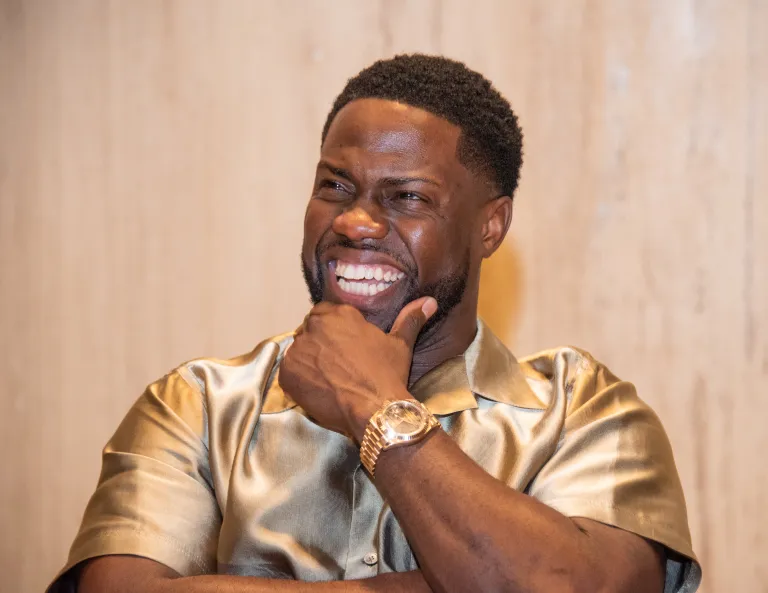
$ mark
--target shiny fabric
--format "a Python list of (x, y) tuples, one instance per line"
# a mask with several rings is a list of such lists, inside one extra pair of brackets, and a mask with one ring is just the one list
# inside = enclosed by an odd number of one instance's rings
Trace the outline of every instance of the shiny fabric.
[[(135, 554), (166, 564), (182, 575), (221, 573), (310, 580), (339, 580), (371, 577), (381, 572), (415, 570), (418, 565), (393, 514), (361, 467), (357, 447), (345, 437), (317, 426), (280, 388), (277, 379), (281, 357), (293, 337), (287, 334), (262, 343), (247, 355), (227, 361), (201, 359), (185, 364), (150, 386), (131, 409), (104, 450), (102, 473), (65, 566), (48, 593), (74, 591), (68, 570), (88, 558), (109, 554)], [(586, 517), (627, 530), (664, 545), (668, 549), (666, 593), (696, 591), (702, 574), (692, 551), (684, 499), (669, 443), (657, 416), (637, 397), (633, 385), (619, 380), (587, 353), (571, 348), (548, 350), (518, 362), (480, 320), (477, 335), (464, 355), (448, 361), (421, 378), (411, 392), (438, 417), (443, 427), (467, 454), (493, 476), (571, 517)]]

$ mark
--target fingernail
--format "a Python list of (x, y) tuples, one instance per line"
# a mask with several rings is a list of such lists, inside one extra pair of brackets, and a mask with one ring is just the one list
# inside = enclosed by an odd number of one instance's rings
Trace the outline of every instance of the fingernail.
[(424, 302), (421, 307), (422, 311), (427, 318), (431, 317), (436, 311), (438, 306), (437, 302), (433, 297), (428, 297)]

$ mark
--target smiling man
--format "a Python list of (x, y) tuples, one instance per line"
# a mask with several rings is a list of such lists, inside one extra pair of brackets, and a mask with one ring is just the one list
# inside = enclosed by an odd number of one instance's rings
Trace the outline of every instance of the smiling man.
[(68, 563), (49, 591), (95, 593), (254, 592), (578, 592), (689, 593), (697, 590), (701, 573), (691, 548), (684, 500), (668, 440), (656, 416), (637, 396), (631, 384), (620, 380), (584, 351), (558, 347), (518, 361), (476, 316), (481, 262), (498, 248), (507, 233), (522, 159), (522, 134), (508, 102), (480, 75), (446, 58), (412, 55), (378, 62), (351, 79), (327, 116), (314, 186), (306, 211), (302, 265), (314, 306), (298, 331), (264, 341), (248, 354), (229, 361), (203, 359), (186, 363), (146, 389), (104, 450), (102, 476), (86, 511)]

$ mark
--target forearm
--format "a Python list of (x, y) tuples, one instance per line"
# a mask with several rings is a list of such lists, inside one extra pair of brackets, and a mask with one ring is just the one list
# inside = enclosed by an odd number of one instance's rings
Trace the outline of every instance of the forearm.
[(224, 575), (211, 575), (188, 577), (181, 577), (167, 566), (146, 558), (116, 555), (100, 557), (85, 563), (78, 576), (78, 593), (300, 593), (432, 593), (421, 572), (389, 573), (362, 580), (318, 582), (309, 582)]
[(510, 488), (487, 473), (472, 460), (441, 430), (436, 430), (422, 443), (385, 452), (380, 457), (376, 471), (376, 484), (396, 515), (428, 581), (435, 591), (539, 591), (572, 590), (599, 591), (602, 584), (600, 573), (594, 564), (589, 539), (573, 521), (534, 499)]
[(432, 593), (421, 573), (417, 571), (403, 573), (390, 573), (362, 580), (319, 582), (311, 582), (216, 575), (171, 579), (165, 582), (155, 593), (360, 593)]

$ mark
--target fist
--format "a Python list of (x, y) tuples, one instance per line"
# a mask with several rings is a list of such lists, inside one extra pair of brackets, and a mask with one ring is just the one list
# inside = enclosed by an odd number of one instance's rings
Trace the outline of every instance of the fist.
[(340, 305), (324, 302), (317, 305), (312, 309), (299, 329), (280, 366), (279, 380), (281, 388), (320, 425), (360, 441), (370, 415), (383, 406), (385, 401), (411, 398), (407, 390), (414, 345), (421, 329), (437, 308), (437, 302), (429, 296), (410, 303), (403, 308), (388, 335), (366, 320), (358, 310), (348, 305)]

